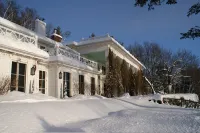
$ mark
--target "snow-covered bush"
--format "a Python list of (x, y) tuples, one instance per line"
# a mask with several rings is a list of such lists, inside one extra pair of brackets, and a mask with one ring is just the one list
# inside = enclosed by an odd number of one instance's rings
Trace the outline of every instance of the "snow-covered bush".
[(0, 80), (0, 95), (3, 95), (7, 93), (10, 89), (10, 84), (11, 82), (9, 77), (2, 77)]
[(73, 83), (73, 95), (75, 95), (79, 94), (79, 82), (78, 82), (74, 80)]
[(84, 94), (88, 96), (91, 95), (91, 88), (89, 84), (88, 83), (84, 83)]

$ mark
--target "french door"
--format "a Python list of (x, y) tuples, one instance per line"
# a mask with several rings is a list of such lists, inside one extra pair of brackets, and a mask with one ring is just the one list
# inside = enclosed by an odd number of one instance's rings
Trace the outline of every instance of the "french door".
[(39, 74), (39, 91), (43, 94), (45, 94), (46, 81), (45, 83), (46, 79), (46, 72), (45, 71), (41, 71), (40, 69)]
[(79, 94), (84, 94), (84, 76), (83, 75), (79, 75)]
[(11, 91), (15, 91), (14, 90), (18, 91), (25, 92), (26, 78), (26, 64), (16, 62), (12, 62), (11, 75)]
[(95, 78), (93, 77), (91, 77), (91, 95), (95, 95)]
[(70, 73), (66, 72), (63, 72), (63, 96), (68, 96), (69, 98), (70, 94)]

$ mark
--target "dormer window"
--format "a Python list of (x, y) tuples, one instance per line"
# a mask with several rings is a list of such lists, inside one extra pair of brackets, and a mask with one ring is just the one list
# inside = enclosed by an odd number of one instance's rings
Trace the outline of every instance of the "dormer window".
[(40, 46), (41, 51), (42, 50), (45, 50), (47, 48), (43, 46)]

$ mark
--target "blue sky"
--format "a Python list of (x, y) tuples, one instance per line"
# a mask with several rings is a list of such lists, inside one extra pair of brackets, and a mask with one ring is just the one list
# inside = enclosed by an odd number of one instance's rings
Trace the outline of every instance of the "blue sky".
[(199, 15), (195, 15), (188, 18), (186, 14), (190, 6), (200, 0), (178, 0), (179, 4), (171, 6), (166, 5), (158, 7), (153, 11), (149, 11), (145, 8), (134, 7), (134, 0), (17, 0), (18, 3), (23, 7), (29, 6), (27, 7), (35, 8), (42, 17), (44, 17), (47, 23), (52, 23), (55, 27), (59, 26), (64, 30), (62, 31), (68, 30), (72, 32), (71, 36), (68, 38), (69, 42), (73, 40), (78, 41), (82, 38), (86, 38), (94, 32), (96, 36), (104, 35), (108, 33), (113, 36), (118, 40), (124, 42), (125, 45), (133, 44), (137, 42), (141, 43), (145, 41), (150, 41), (154, 42), (159, 43), (162, 47), (171, 49), (173, 51), (184, 48), (191, 51), (196, 55), (200, 56), (200, 39), (190, 40), (192, 39), (180, 40), (180, 33), (186, 31), (193, 26), (200, 25), (200, 19)]

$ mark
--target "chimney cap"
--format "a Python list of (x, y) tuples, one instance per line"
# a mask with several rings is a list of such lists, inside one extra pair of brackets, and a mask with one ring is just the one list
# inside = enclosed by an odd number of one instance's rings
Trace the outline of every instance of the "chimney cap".
[(46, 27), (46, 23), (43, 21), (37, 18), (35, 21), (39, 22), (45, 25)]

